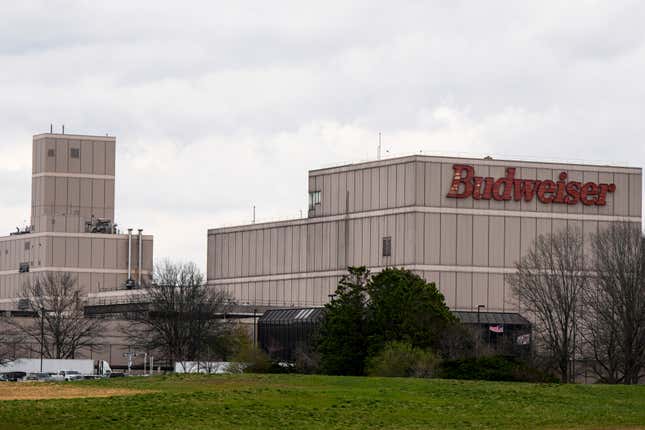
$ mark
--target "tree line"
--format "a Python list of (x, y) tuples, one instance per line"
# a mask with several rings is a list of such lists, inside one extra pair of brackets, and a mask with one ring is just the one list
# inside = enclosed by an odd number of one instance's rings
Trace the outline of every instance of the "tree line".
[[(516, 264), (516, 271), (507, 278), (520, 305), (520, 312), (533, 321), (533, 351), (531, 365), (557, 373), (563, 382), (575, 382), (576, 363), (586, 362), (602, 383), (637, 384), (645, 371), (645, 240), (638, 224), (610, 223), (607, 227), (585, 238), (575, 227), (537, 237), (532, 246)], [(426, 376), (435, 373), (439, 361), (477, 358), (485, 348), (477, 331), (463, 325), (452, 315), (436, 285), (405, 269), (387, 268), (373, 275), (364, 267), (350, 267), (327, 305), (321, 329), (308, 353), (307, 371), (346, 375), (383, 374)], [(186, 361), (225, 361), (235, 359), (267, 363), (265, 355), (253, 347), (248, 334), (225, 315), (233, 299), (223, 291), (207, 287), (198, 268), (192, 263), (174, 263), (166, 261), (154, 267), (153, 280), (134, 292), (136, 299), (121, 317), (125, 322), (120, 329), (131, 345), (145, 351), (154, 351), (170, 363)], [(45, 358), (75, 358), (105, 334), (105, 320), (86, 316), (87, 300), (71, 275), (64, 273), (47, 273), (25, 287), (22, 294), (23, 311), (35, 318), (1, 317), (0, 362), (10, 359), (17, 346), (26, 345), (37, 356), (42, 353)]]
[(516, 265), (517, 272), (509, 277), (510, 284), (524, 311), (534, 320), (537, 344), (536, 355), (543, 365), (557, 370), (563, 382), (575, 382), (575, 364), (581, 362), (589, 363), (595, 376), (605, 383), (637, 384), (645, 371), (645, 241), (639, 224), (615, 222), (585, 238), (579, 229), (571, 228), (538, 237), (533, 246)]
[[(226, 361), (244, 350), (251, 342), (247, 334), (232, 321), (222, 317), (232, 302), (227, 292), (206, 287), (202, 274), (194, 263), (176, 263), (165, 261), (154, 267), (152, 282), (145, 283), (141, 289), (134, 290), (126, 311), (120, 313), (116, 316), (122, 321), (118, 329), (132, 347), (140, 351), (153, 352), (170, 367), (176, 362), (197, 361)], [(69, 359), (78, 358), (86, 353), (89, 348), (100, 349), (100, 341), (106, 334), (107, 322), (104, 318), (87, 314), (88, 298), (81, 290), (73, 276), (68, 273), (53, 272), (36, 277), (33, 282), (24, 286), (18, 299), (20, 316), (10, 315), (0, 315), (0, 364), (15, 359), (17, 355), (28, 353), (33, 356), (55, 359)]]

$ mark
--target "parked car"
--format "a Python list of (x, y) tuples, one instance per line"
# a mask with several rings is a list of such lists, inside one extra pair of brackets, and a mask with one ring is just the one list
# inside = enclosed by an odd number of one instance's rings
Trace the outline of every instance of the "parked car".
[(30, 373), (23, 379), (26, 381), (51, 381), (52, 379), (50, 374), (45, 372), (40, 372), (36, 373)]
[(0, 382), (6, 382), (7, 380), (4, 374), (0, 374)]
[(14, 372), (7, 372), (3, 374), (7, 381), (11, 381), (14, 382), (23, 380), (27, 375), (27, 373), (25, 372), (16, 371)]
[(63, 378), (64, 381), (83, 380), (84, 376), (79, 372), (74, 370), (61, 370), (59, 373)]

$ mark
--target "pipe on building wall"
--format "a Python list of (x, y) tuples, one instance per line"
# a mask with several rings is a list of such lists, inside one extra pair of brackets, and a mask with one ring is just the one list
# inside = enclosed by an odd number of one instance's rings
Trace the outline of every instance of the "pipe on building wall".
[(142, 233), (143, 229), (138, 229), (138, 283), (139, 287), (141, 287), (142, 279)]
[(132, 278), (132, 232), (133, 228), (128, 228), (128, 280), (129, 282)]

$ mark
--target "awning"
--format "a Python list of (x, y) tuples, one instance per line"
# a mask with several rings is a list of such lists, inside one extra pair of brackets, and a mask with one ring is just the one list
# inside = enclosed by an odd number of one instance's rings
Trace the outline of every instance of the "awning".
[(511, 325), (517, 325), (530, 326), (532, 323), (518, 313), (498, 312), (489, 312), (479, 311), (479, 321), (478, 318), (478, 312), (474, 311), (452, 311), (453, 314), (462, 322), (466, 324), (478, 324), (478, 320), (480, 324)]
[(258, 323), (275, 324), (285, 324), (308, 323), (316, 323), (321, 321), (324, 309), (321, 307), (312, 307), (308, 308), (296, 308), (274, 309), (265, 311), (263, 315), (259, 318)]

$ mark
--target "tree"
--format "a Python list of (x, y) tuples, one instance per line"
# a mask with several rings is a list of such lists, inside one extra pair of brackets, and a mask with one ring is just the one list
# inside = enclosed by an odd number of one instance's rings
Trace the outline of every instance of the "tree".
[(369, 354), (372, 355), (382, 349), (387, 342), (396, 341), (406, 342), (413, 347), (438, 350), (442, 333), (447, 327), (456, 320), (445, 303), (444, 296), (439, 292), (434, 283), (429, 283), (419, 276), (408, 270), (395, 268), (387, 268), (371, 278), (367, 286), (367, 292), (370, 299), (368, 307), (368, 322), (370, 334), (369, 341)]
[(8, 317), (0, 314), (0, 366), (1, 366), (14, 359), (14, 349), (15, 343), (10, 341), (14, 340), (12, 336), (8, 333), (9, 329), (7, 321)]
[(321, 370), (326, 373), (349, 375), (361, 375), (365, 373), (366, 360), (377, 354), (390, 342), (404, 342), (412, 348), (422, 350), (438, 348), (443, 331), (456, 321), (445, 304), (443, 295), (437, 290), (434, 284), (430, 284), (417, 275), (405, 269), (389, 268), (372, 277), (366, 267), (349, 267), (349, 273), (342, 278), (337, 288), (335, 298), (327, 305), (319, 336), (318, 351), (321, 357)]
[(343, 375), (363, 375), (365, 371), (365, 361), (367, 354), (367, 335), (368, 337), (366, 310), (367, 300), (366, 287), (370, 272), (364, 267), (348, 267), (349, 274), (343, 276), (339, 283), (334, 298), (325, 307), (325, 316), (322, 323), (319, 335), (318, 351), (320, 355), (320, 368), (323, 373)]
[(103, 329), (103, 325), (101, 320), (85, 317), (84, 312), (86, 302), (76, 284), (74, 277), (67, 272), (57, 273), (49, 272), (41, 276), (36, 277), (32, 283), (25, 286), (21, 294), (21, 298), (35, 318), (8, 318), (8, 323), (15, 328), (18, 335), (22, 335), (32, 345), (37, 345), (36, 349), (31, 347), (33, 352), (40, 353), (41, 346), (44, 358), (63, 359), (75, 358), (82, 349), (93, 346)]
[(129, 322), (123, 330), (132, 343), (149, 351), (156, 351), (172, 362), (199, 361), (230, 355), (234, 325), (223, 317), (230, 302), (229, 295), (223, 291), (213, 289), (205, 285), (203, 276), (194, 263), (174, 263), (166, 261), (154, 268), (152, 282), (143, 285), (134, 310), (127, 315)]
[(645, 242), (639, 225), (627, 223), (612, 223), (609, 227), (592, 236), (594, 282), (585, 291), (585, 305), (584, 332), (586, 343), (593, 354), (596, 374), (605, 382), (613, 383), (636, 384), (645, 366)]
[(588, 287), (589, 278), (583, 251), (583, 236), (577, 229), (567, 229), (562, 231), (546, 235), (540, 235), (534, 242), (534, 246), (516, 264), (517, 272), (508, 277), (514, 293), (521, 303), (536, 319), (535, 332), (544, 352), (552, 359), (564, 382), (570, 382), (571, 373), (569, 369), (570, 361), (574, 358), (576, 343), (576, 315), (582, 302), (582, 293)]

